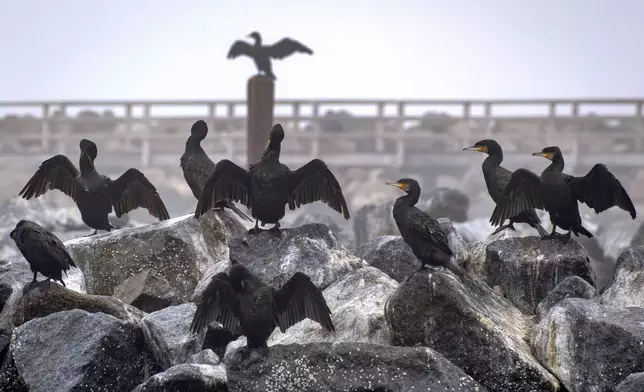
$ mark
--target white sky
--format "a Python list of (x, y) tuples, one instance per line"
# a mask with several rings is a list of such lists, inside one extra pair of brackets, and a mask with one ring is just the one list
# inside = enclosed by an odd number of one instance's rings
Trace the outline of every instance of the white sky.
[(0, 0), (0, 100), (85, 99), (222, 99), (244, 98), (246, 79), (256, 71), (251, 59), (226, 60), (226, 54), (232, 42), (257, 29), (269, 44), (287, 35), (314, 49), (314, 56), (296, 55), (283, 61), (274, 61), (278, 98), (446, 98), (629, 97), (644, 96), (644, 0), (403, 0), (387, 2), (370, 0), (278, 1), (165, 0)]

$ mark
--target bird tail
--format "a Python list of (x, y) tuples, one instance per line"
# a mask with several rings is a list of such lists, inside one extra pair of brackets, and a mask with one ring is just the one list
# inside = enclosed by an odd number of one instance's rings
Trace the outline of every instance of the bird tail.
[(549, 235), (548, 233), (543, 227), (540, 223), (534, 223), (532, 226), (536, 229), (541, 237), (545, 237)]
[(456, 275), (462, 280), (467, 276), (465, 270), (459, 265), (454, 261), (450, 260), (450, 261), (444, 264), (444, 266)]
[(253, 222), (253, 220), (236, 206), (235, 204), (231, 202), (232, 203), (228, 203), (227, 207), (234, 212), (241, 218), (247, 220), (251, 222)]
[(593, 238), (593, 234), (589, 232), (586, 228), (583, 227), (583, 225), (579, 225), (574, 232), (577, 235), (583, 234), (589, 238)]

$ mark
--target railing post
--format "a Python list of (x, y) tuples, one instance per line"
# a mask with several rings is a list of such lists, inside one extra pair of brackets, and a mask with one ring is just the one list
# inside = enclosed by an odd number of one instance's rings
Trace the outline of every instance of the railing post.
[(293, 129), (297, 132), (299, 133), (300, 129), (301, 106), (301, 105), (300, 101), (293, 103), (293, 114), (292, 112), (293, 118)]
[(385, 102), (378, 102), (377, 105), (376, 133), (376, 152), (380, 152), (384, 151), (384, 140), (383, 138), (385, 125), (384, 121), (385, 109)]
[(141, 148), (141, 164), (144, 169), (148, 167), (150, 163), (150, 146), (149, 135), (147, 132), (142, 139)]
[(247, 164), (258, 162), (268, 141), (269, 134), (273, 125), (275, 85), (273, 79), (264, 75), (257, 75), (250, 78), (247, 85)]
[(642, 147), (644, 143), (644, 112), (643, 108), (644, 102), (638, 101), (636, 104), (636, 115), (637, 131), (635, 146), (636, 151), (641, 151)]
[(50, 128), (49, 124), (50, 116), (50, 106), (47, 102), (43, 106), (43, 111), (41, 123), (41, 143), (43, 151), (47, 152), (49, 150)]
[(125, 122), (126, 120), (125, 128), (126, 132), (125, 133), (125, 138), (124, 138), (127, 146), (130, 147), (132, 144), (132, 105), (128, 103), (129, 104), (125, 104)]

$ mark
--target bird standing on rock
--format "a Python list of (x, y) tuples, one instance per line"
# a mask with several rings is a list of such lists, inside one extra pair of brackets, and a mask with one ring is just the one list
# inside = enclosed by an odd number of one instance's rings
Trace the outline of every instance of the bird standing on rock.
[(16, 245), (28, 263), (33, 274), (33, 279), (31, 284), (37, 282), (37, 274), (40, 273), (47, 278), (47, 281), (50, 285), (52, 279), (60, 282), (65, 288), (65, 284), (62, 278), (62, 273), (68, 271), (72, 267), (76, 267), (75, 263), (58, 237), (33, 221), (21, 220), (17, 224), (14, 230), (10, 231), (10, 238), (13, 239)]
[[(420, 198), (421, 188), (416, 180), (409, 178), (404, 178), (394, 182), (388, 180), (385, 184), (401, 188), (406, 194), (395, 201), (393, 209), (393, 217), (404, 241), (409, 245), (413, 253), (421, 261), (421, 268), (415, 272), (423, 270), (426, 265), (446, 267), (460, 277), (465, 276), (465, 271), (451, 260), (453, 253), (449, 246), (448, 236), (441, 227), (438, 221), (425, 212), (415, 207)], [(413, 273), (404, 280), (409, 280)]]
[[(195, 197), (198, 201), (205, 184), (208, 179), (215, 171), (216, 167), (215, 163), (211, 160), (201, 146), (201, 141), (207, 136), (208, 130), (207, 124), (202, 119), (193, 124), (191, 130), (191, 134), (187, 139), (184, 153), (180, 159), (180, 163), (185, 179)], [(252, 219), (236, 207), (233, 203), (228, 200), (222, 200), (214, 206), (224, 212), (224, 208), (228, 208), (237, 214), (241, 218), (252, 222)]]
[(206, 183), (197, 205), (194, 217), (198, 218), (222, 200), (229, 200), (241, 203), (251, 210), (252, 216), (256, 218), (255, 227), (248, 233), (259, 233), (258, 221), (275, 225), (271, 230), (275, 235), (280, 236), (279, 221), (284, 217), (286, 203), (292, 211), (301, 205), (321, 201), (342, 214), (348, 221), (350, 217), (347, 205), (338, 181), (322, 160), (314, 159), (297, 170), (293, 171), (279, 161), (282, 141), (284, 137), (284, 130), (279, 123), (272, 128), (267, 146), (262, 155), (260, 162), (251, 164), (248, 171), (225, 159), (218, 162), (215, 171)]
[[(545, 158), (553, 162), (543, 172), (541, 177), (526, 169), (519, 169), (514, 172), (499, 201), (489, 221), (494, 224), (500, 224), (506, 219), (528, 209), (536, 208), (546, 210), (549, 214), (550, 220), (553, 225), (552, 233), (545, 238), (559, 238), (566, 242), (570, 240), (572, 232), (576, 235), (582, 234), (590, 238), (594, 237), (582, 224), (578, 202), (584, 202), (598, 214), (614, 206), (618, 207), (630, 213), (631, 218), (636, 219), (636, 210), (629, 196), (617, 178), (602, 164), (596, 164), (584, 177), (575, 177), (563, 173), (564, 161), (561, 151), (558, 146), (549, 146), (531, 155)], [(561, 236), (556, 232), (557, 226), (569, 232)]]
[(297, 272), (280, 288), (276, 289), (266, 284), (254, 275), (243, 265), (233, 262), (228, 274), (220, 273), (213, 277), (199, 300), (190, 328), (193, 333), (197, 333), (215, 321), (221, 323), (224, 328), (235, 334), (240, 333), (247, 337), (247, 348), (267, 347), (266, 342), (277, 325), (283, 333), (291, 326), (307, 318), (317, 322), (329, 332), (335, 331), (330, 315), (331, 313), (321, 292), (305, 273)]
[(18, 194), (27, 200), (45, 194), (48, 190), (57, 189), (73, 199), (80, 211), (83, 222), (95, 230), (90, 236), (97, 234), (98, 229), (108, 231), (119, 228), (110, 224), (107, 217), (112, 211), (112, 207), (118, 218), (139, 207), (146, 208), (151, 215), (161, 220), (169, 219), (169, 214), (156, 189), (143, 173), (136, 169), (130, 168), (113, 182), (109, 177), (99, 174), (94, 167), (94, 161), (97, 156), (97, 145), (90, 140), (82, 139), (79, 144), (81, 152), (79, 162), (80, 172), (65, 155), (56, 155), (44, 161), (36, 172)]
[[(477, 142), (473, 145), (468, 147), (464, 147), (462, 151), (478, 151), (488, 154), (482, 165), (482, 169), (489, 195), (496, 204), (502, 197), (504, 190), (507, 186), (513, 173), (500, 165), (503, 160), (503, 152), (501, 146), (494, 140), (490, 139), (486, 139)], [(501, 226), (492, 233), (492, 235), (496, 234), (508, 228), (515, 230), (513, 223), (526, 223), (537, 230), (542, 238), (548, 235), (545, 229), (541, 226), (541, 222), (534, 209), (528, 209), (509, 218), (509, 223)]]
[(259, 72), (265, 74), (275, 81), (276, 78), (272, 71), (271, 58), (282, 59), (291, 55), (296, 52), (312, 55), (313, 51), (299, 42), (295, 40), (286, 37), (272, 45), (262, 45), (262, 38), (258, 32), (253, 32), (248, 36), (254, 39), (254, 45), (251, 45), (244, 41), (238, 40), (234, 42), (229, 51), (227, 57), (229, 59), (233, 59), (241, 55), (245, 55), (252, 58)]

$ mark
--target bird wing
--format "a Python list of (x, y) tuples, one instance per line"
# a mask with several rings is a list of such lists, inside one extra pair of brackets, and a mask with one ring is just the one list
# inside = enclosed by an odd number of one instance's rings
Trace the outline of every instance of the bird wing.
[(77, 267), (63, 244), (54, 234), (40, 227), (32, 227), (25, 230), (24, 237), (28, 244), (29, 254), (42, 260), (48, 257), (56, 261), (62, 271), (69, 270), (70, 266)]
[(215, 164), (209, 157), (205, 156), (188, 155), (184, 154), (181, 158), (180, 163), (186, 182), (189, 186), (194, 196), (198, 199), (209, 177), (211, 176), (215, 169)]
[(227, 55), (227, 59), (233, 59), (241, 55), (245, 55), (251, 57), (255, 54), (255, 50), (254, 50), (253, 46), (244, 41), (237, 40), (231, 46)]
[(277, 59), (282, 59), (289, 56), (295, 52), (297, 52), (309, 54), (313, 54), (313, 51), (309, 48), (297, 41), (289, 38), (284, 38), (268, 47), (268, 52), (271, 57)]
[(513, 172), (510, 171), (504, 168), (505, 167), (498, 166), (496, 170), (497, 170), (497, 182), (500, 189), (503, 190), (506, 188), (510, 181), (512, 176)]
[(38, 197), (52, 189), (56, 189), (62, 192), (76, 201), (79, 194), (86, 191), (84, 186), (79, 180), (80, 172), (70, 160), (65, 155), (56, 155), (43, 162), (35, 173), (19, 193), (22, 196), (27, 200), (33, 197)]
[(529, 170), (520, 168), (516, 170), (512, 175), (509, 182), (505, 188), (502, 195), (493, 212), (490, 221), (493, 225), (500, 225), (506, 220), (522, 212), (533, 208), (544, 209), (544, 206), (540, 191), (541, 181), (540, 177)]
[(596, 213), (602, 212), (614, 206), (616, 206), (630, 213), (632, 219), (636, 219), (636, 210), (628, 194), (618, 179), (602, 164), (596, 164), (584, 177), (576, 177), (564, 174), (564, 177), (571, 189), (573, 194), (576, 199), (594, 209)]
[(420, 213), (413, 216), (413, 220), (407, 229), (417, 238), (427, 238), (442, 251), (452, 257), (453, 253), (449, 245), (448, 237), (442, 229), (437, 221), (424, 211), (417, 209)]
[(161, 220), (165, 220), (170, 218), (166, 208), (157, 191), (153, 184), (147, 179), (143, 173), (136, 169), (130, 168), (117, 179), (108, 183), (108, 192), (117, 217), (119, 217), (133, 210), (141, 207), (146, 208), (151, 215)]
[(225, 273), (218, 273), (213, 277), (203, 293), (197, 304), (197, 308), (190, 326), (190, 330), (194, 333), (201, 331), (210, 324), (215, 321), (221, 323), (223, 327), (232, 333), (236, 333), (241, 331), (239, 320), (240, 316), (239, 311), (239, 300), (237, 292), (231, 287), (228, 275)]
[(334, 327), (330, 317), (331, 312), (326, 303), (321, 291), (315, 286), (307, 275), (301, 272), (296, 272), (282, 287), (274, 291), (275, 306), (275, 313), (281, 332), (285, 332), (289, 327), (307, 318), (317, 322), (328, 331), (335, 331)]
[(250, 190), (250, 176), (248, 172), (231, 161), (225, 159), (216, 163), (214, 171), (207, 181), (199, 198), (195, 212), (195, 218), (199, 217), (215, 206), (216, 203), (222, 200), (226, 200), (238, 202), (244, 205), (248, 208), (251, 208)]
[(350, 217), (347, 205), (340, 186), (336, 178), (323, 161), (319, 159), (315, 159), (289, 174), (289, 197), (288, 202), (290, 210), (293, 210), (301, 205), (311, 203), (317, 201), (321, 201), (325, 203), (335, 210), (343, 214), (344, 218), (348, 220)]

